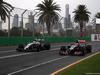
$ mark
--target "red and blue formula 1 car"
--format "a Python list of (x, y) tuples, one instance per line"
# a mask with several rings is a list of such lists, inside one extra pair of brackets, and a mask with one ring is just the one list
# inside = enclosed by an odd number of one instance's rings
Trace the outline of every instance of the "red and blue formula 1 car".
[(65, 47), (67, 46), (61, 46), (59, 53), (59, 54), (64, 55), (68, 54), (75, 55), (85, 55), (87, 53), (91, 53), (92, 49), (92, 46), (91, 45), (87, 45), (86, 41), (84, 40), (77, 40), (75, 44), (70, 44), (72, 45)]

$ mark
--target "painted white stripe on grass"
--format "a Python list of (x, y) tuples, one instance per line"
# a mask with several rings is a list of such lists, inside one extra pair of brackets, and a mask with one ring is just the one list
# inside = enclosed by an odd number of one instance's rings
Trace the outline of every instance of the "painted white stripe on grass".
[(45, 62), (32, 66), (19, 70), (8, 74), (6, 75), (11, 75), (22, 72), (23, 71), (25, 71), (36, 67), (50, 63), (55, 61), (63, 59), (67, 57), (70, 57), (68, 56), (64, 56), (64, 57), (53, 59), (55, 60), (52, 60)]
[(23, 54), (19, 54), (7, 56), (0, 57), (0, 59), (9, 58), (19, 56), (32, 54), (34, 53), (21, 53)]
[(1, 51), (0, 53), (12, 52), (16, 51), (15, 50), (12, 50), (8, 51)]

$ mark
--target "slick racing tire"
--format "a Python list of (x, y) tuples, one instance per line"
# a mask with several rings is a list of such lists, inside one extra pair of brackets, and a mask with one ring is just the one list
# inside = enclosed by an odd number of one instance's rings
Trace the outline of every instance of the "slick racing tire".
[(50, 50), (50, 44), (46, 44), (44, 45), (45, 49)]
[(60, 51), (66, 51), (67, 50), (65, 46), (61, 46)]
[(81, 55), (85, 55), (85, 49), (86, 48), (82, 47), (80, 49), (82, 53)]
[(24, 48), (24, 45), (23, 44), (19, 44), (18, 47), (19, 48)]
[(92, 47), (91, 45), (87, 45), (86, 49), (87, 53), (91, 53)]
[(24, 45), (23, 44), (19, 44), (17, 49), (16, 50), (16, 51), (21, 52), (23, 51), (24, 47)]

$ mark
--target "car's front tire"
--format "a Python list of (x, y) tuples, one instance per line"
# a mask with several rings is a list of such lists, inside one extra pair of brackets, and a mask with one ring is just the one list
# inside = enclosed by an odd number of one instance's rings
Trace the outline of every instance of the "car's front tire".
[(91, 53), (92, 49), (92, 46), (91, 45), (87, 45), (86, 49), (87, 53)]
[(52, 45), (49, 44), (45, 44), (44, 46), (46, 50), (50, 50), (50, 46)]
[(82, 53), (81, 55), (85, 55), (85, 49), (86, 48), (82, 47), (80, 49)]

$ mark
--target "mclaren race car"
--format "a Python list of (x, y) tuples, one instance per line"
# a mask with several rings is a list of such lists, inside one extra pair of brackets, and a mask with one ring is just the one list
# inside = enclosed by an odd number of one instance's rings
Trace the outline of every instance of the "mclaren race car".
[(25, 51), (30, 52), (28, 51), (38, 52), (36, 51), (49, 50), (50, 48), (50, 44), (46, 43), (45, 39), (35, 39), (33, 42), (29, 43), (26, 45), (22, 44), (18, 45), (18, 48), (16, 50), (20, 52)]
[(65, 47), (67, 46), (61, 46), (59, 53), (59, 54), (64, 55), (68, 54), (75, 55), (85, 55), (87, 53), (91, 53), (92, 49), (92, 46), (91, 45), (87, 45), (86, 41), (84, 40), (77, 40), (75, 44), (70, 44), (72, 45)]

